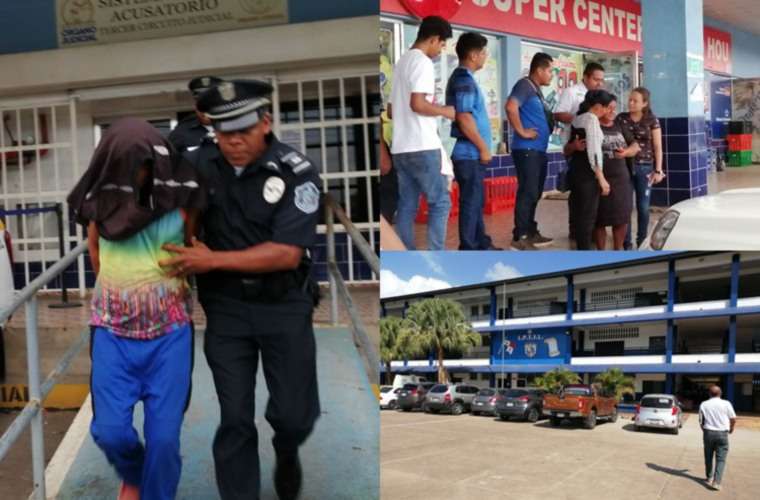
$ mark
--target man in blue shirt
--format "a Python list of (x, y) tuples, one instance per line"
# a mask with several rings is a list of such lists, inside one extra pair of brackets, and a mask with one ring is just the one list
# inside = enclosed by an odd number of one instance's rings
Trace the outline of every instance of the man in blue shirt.
[(483, 218), (484, 192), (483, 185), (485, 166), (489, 164), (492, 157), (491, 148), (491, 129), (483, 95), (474, 78), (474, 73), (483, 68), (487, 59), (487, 39), (480, 34), (469, 32), (460, 36), (455, 48), (459, 59), (459, 67), (454, 70), (448, 81), (446, 89), (446, 105), (454, 106), (456, 114), (451, 129), (451, 136), (457, 139), (452, 154), (454, 173), (460, 189), (459, 208), (459, 250), (475, 250), (494, 249), (491, 239), (486, 233)]
[(546, 108), (540, 88), (551, 83), (552, 77), (552, 56), (539, 52), (532, 57), (529, 76), (518, 81), (513, 88), (506, 104), (507, 117), (513, 130), (512, 154), (518, 177), (518, 188), (515, 207), (515, 222), (511, 247), (517, 250), (534, 250), (538, 247), (551, 245), (553, 239), (540, 235), (535, 217), (537, 205), (543, 191), (548, 165), (546, 153), (551, 130), (547, 117), (552, 115)]

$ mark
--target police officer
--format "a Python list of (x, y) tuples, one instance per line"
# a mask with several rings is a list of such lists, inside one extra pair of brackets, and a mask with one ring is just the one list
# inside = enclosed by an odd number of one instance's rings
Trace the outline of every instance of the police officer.
[(224, 81), (218, 77), (210, 76), (202, 76), (194, 78), (189, 82), (188, 87), (192, 95), (195, 102), (195, 113), (189, 115), (182, 119), (171, 133), (169, 134), (168, 139), (178, 152), (182, 153), (190, 148), (192, 149), (199, 145), (204, 138), (209, 137), (213, 137), (213, 130), (209, 118), (207, 118), (203, 110), (198, 108), (198, 100), (201, 95), (212, 87)]
[(269, 111), (272, 86), (262, 81), (239, 80), (220, 83), (202, 95), (199, 102), (207, 111), (216, 132), (218, 148), (202, 147), (184, 155), (199, 168), (208, 185), (209, 206), (202, 218), (204, 244), (196, 240), (191, 248), (165, 247), (177, 255), (161, 264), (175, 268), (171, 273), (196, 274), (200, 301), (208, 318), (204, 349), (212, 371), (221, 409), (221, 421), (213, 442), (217, 483), (222, 499), (258, 499), (260, 487), (257, 429), (254, 423), (254, 391), (259, 352), (270, 395), (265, 415), (274, 430), (273, 446), (276, 452), (275, 488), (280, 498), (296, 498), (302, 485), (298, 448), (309, 435), (320, 412), (317, 388), (314, 335), (311, 322), (316, 286), (309, 278), (310, 257), (307, 250), (315, 242), (321, 182), (314, 165), (297, 151), (278, 141), (271, 131), (272, 119)]

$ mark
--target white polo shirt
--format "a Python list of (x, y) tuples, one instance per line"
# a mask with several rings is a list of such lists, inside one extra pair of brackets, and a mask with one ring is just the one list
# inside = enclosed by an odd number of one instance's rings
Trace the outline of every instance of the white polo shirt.
[(708, 400), (701, 403), (699, 413), (703, 428), (708, 430), (719, 431), (730, 431), (730, 419), (737, 418), (732, 405), (729, 401), (717, 397), (713, 397)]
[[(584, 100), (588, 89), (582, 81), (574, 85), (563, 90), (560, 96), (553, 113), (569, 113), (573, 115), (577, 114), (580, 105)], [(564, 123), (561, 134), (562, 144), (566, 144), (570, 137), (570, 124)]]
[(432, 103), (435, 93), (435, 70), (432, 60), (419, 49), (410, 49), (399, 60), (395, 65), (393, 74), (390, 101), (392, 106), (393, 136), (390, 153), (395, 154), (441, 149), (442, 145), (438, 132), (438, 122), (436, 117), (420, 115), (412, 110), (410, 104), (412, 93), (418, 93), (425, 94), (427, 100)]

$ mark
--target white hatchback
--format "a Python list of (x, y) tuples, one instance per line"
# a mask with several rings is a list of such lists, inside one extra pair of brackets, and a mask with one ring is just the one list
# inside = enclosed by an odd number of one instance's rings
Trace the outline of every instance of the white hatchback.
[(647, 239), (642, 243), (641, 250), (756, 250), (760, 248), (760, 188), (748, 188), (723, 191), (714, 195), (703, 196), (683, 201), (672, 206), (664, 213)]
[(643, 396), (639, 404), (636, 405), (634, 420), (634, 427), (636, 431), (640, 431), (643, 427), (650, 428), (668, 429), (674, 434), (678, 434), (679, 430), (683, 424), (683, 414), (680, 406), (673, 395), (663, 394), (648, 394)]

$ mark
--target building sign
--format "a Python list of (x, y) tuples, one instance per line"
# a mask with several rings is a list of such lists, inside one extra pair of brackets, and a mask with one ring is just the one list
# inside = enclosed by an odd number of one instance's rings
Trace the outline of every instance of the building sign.
[(56, 0), (58, 43), (61, 48), (89, 44), (118, 42), (231, 30), (257, 26), (288, 23), (287, 0)]
[[(583, 0), (463, 0), (461, 8), (450, 19), (451, 23), (524, 36), (541, 40), (553, 41), (608, 51), (613, 50), (617, 52), (641, 50), (641, 5), (633, 0), (607, 0), (603, 1)], [(404, 7), (402, 0), (381, 0), (381, 12), (407, 15), (411, 12)]]
[(704, 66), (706, 70), (727, 74), (731, 74), (732, 68), (732, 38), (730, 33), (729, 33), (706, 26), (704, 28)]
[(491, 335), (492, 349), (495, 363), (511, 364), (517, 361), (525, 363), (536, 362), (544, 363), (551, 362), (563, 363), (570, 347), (570, 337), (566, 334), (564, 329), (552, 329), (539, 332), (528, 330), (520, 332), (510, 332), (503, 335), (496, 331)]

